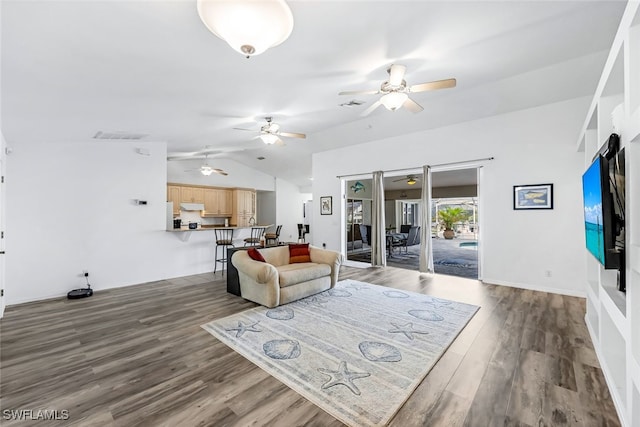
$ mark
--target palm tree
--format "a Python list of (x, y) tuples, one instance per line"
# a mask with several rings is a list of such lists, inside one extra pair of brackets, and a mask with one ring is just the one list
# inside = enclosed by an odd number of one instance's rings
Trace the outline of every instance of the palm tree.
[(440, 221), (445, 228), (444, 238), (448, 239), (452, 239), (454, 237), (453, 228), (453, 224), (467, 218), (467, 215), (464, 209), (460, 207), (448, 207), (438, 212), (440, 219)]

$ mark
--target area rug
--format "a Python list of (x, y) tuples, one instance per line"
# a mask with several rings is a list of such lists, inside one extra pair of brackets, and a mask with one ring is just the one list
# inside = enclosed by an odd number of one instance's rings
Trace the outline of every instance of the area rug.
[(307, 298), (272, 309), (258, 307), (201, 325), (204, 329), (255, 364), (336, 418), (350, 426), (382, 426), (388, 423), (480, 307), (352, 280), (345, 280), (337, 283), (335, 288)]

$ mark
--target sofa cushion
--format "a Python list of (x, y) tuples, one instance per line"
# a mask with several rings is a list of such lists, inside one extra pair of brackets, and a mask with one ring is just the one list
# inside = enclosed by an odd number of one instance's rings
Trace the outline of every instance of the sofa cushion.
[(285, 265), (278, 267), (277, 268), (279, 276), (279, 283), (280, 287), (285, 287), (293, 285), (326, 276), (331, 275), (331, 267), (326, 264), (320, 264), (308, 262), (306, 263), (297, 263)]
[(249, 248), (247, 252), (250, 258), (257, 261), (264, 262), (265, 262), (265, 260), (261, 253), (256, 249), (254, 248)]
[(289, 244), (289, 261), (291, 264), (296, 263), (307, 263), (311, 261), (309, 249), (309, 244), (308, 243), (304, 244)]
[(289, 253), (288, 246), (284, 245), (282, 246), (278, 246), (262, 248), (260, 250), (261, 255), (263, 256), (266, 262), (275, 266), (276, 267), (289, 264)]

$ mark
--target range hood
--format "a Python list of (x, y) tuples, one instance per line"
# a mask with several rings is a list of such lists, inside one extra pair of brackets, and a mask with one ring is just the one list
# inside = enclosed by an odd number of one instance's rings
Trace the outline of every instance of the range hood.
[(181, 203), (180, 205), (180, 209), (186, 211), (202, 211), (206, 208), (204, 208), (204, 204), (200, 203)]

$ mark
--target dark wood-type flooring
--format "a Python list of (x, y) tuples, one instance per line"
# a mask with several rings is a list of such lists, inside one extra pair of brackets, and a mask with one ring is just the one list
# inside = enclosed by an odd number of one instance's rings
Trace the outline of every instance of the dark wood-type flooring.
[[(256, 306), (226, 292), (225, 280), (218, 272), (157, 282), (98, 292), (87, 300), (59, 299), (8, 307), (1, 322), (0, 396), (2, 410), (69, 410), (69, 420), (22, 423), (0, 419), (1, 425), (11, 425), (228, 426), (266, 425), (281, 426), (340, 426), (338, 421), (242, 357), (199, 327), (203, 323)], [(616, 426), (620, 425), (584, 322), (585, 306), (584, 299), (493, 285), (447, 276), (426, 277), (404, 269), (360, 269), (343, 266), (339, 276), (479, 305), (479, 311), (393, 419), (392, 426)]]

